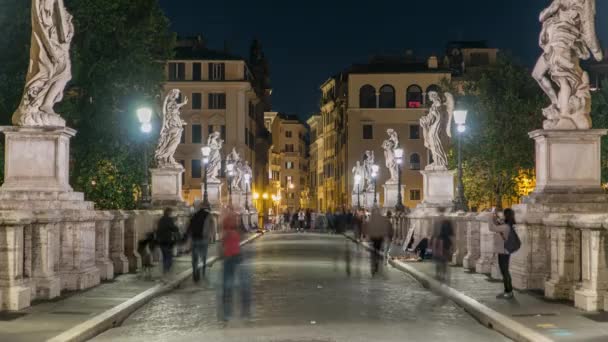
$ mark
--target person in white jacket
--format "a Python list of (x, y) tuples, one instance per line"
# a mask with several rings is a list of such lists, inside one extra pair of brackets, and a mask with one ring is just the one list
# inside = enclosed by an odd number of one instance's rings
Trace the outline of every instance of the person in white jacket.
[(494, 240), (494, 250), (498, 255), (498, 263), (503, 278), (504, 288), (504, 292), (496, 297), (500, 299), (510, 299), (514, 297), (513, 292), (512, 281), (509, 268), (510, 259), (510, 255), (505, 248), (505, 242), (508, 238), (511, 231), (516, 224), (514, 210), (508, 208), (503, 211), (504, 217), (504, 221), (500, 220), (495, 211), (492, 222), (490, 226), (490, 231), (495, 232), (498, 236)]

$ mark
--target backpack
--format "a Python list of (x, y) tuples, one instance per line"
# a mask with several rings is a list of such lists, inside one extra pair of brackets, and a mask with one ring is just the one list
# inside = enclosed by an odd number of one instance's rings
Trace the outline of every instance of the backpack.
[(508, 238), (505, 240), (504, 245), (505, 251), (509, 253), (509, 254), (513, 254), (519, 250), (521, 246), (521, 241), (515, 230), (513, 225), (510, 225), (510, 231), (508, 235)]

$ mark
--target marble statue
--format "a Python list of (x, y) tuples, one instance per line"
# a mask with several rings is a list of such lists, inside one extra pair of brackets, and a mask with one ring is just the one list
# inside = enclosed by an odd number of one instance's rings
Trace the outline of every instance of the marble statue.
[(180, 118), (180, 109), (188, 103), (188, 99), (184, 95), (184, 101), (181, 103), (177, 103), (181, 93), (179, 89), (174, 89), (169, 92), (164, 101), (163, 108), (163, 122), (160, 134), (159, 143), (155, 152), (155, 157), (158, 168), (183, 168), (181, 164), (177, 163), (174, 158), (175, 151), (180, 143), (183, 132), (183, 127), (187, 124)]
[(394, 129), (388, 129), (387, 132), (389, 138), (383, 142), (382, 147), (384, 150), (385, 164), (389, 171), (390, 177), (387, 183), (398, 183), (398, 165), (395, 156), (395, 151), (399, 146), (399, 140), (398, 135)]
[[(241, 189), (246, 192), (251, 192), (251, 183), (253, 180), (253, 172), (251, 166), (250, 166), (248, 161), (243, 161), (240, 166), (239, 168), (239, 172), (241, 175), (241, 182), (240, 189)], [(249, 175), (250, 184), (247, 184), (246, 179), (246, 175)]]
[(65, 127), (65, 121), (60, 115), (56, 114), (53, 108), (55, 104), (62, 100), (65, 86), (72, 78), (71, 70), (70, 47), (74, 32), (74, 27), (72, 23), (72, 17), (67, 11), (62, 0), (32, 0), (31, 13), (32, 34), (30, 52), (30, 62), (24, 92), (19, 106), (13, 115), (12, 120), (13, 125), (20, 126), (52, 126)]
[(551, 101), (551, 105), (542, 111), (545, 117), (544, 128), (551, 130), (561, 130), (590, 129), (592, 125), (590, 114), (591, 108), (591, 97), (588, 73), (583, 70), (580, 65), (580, 60), (587, 60), (592, 56), (598, 61), (603, 60), (603, 54), (595, 31), (596, 0), (555, 0), (539, 15), (542, 26), (539, 42), (543, 52), (534, 69), (533, 76)]
[(352, 170), (353, 176), (353, 180), (357, 178), (357, 176), (359, 176), (360, 182), (358, 185), (353, 182), (353, 193), (357, 193), (363, 190), (365, 184), (364, 184), (366, 180), (365, 173), (365, 169), (363, 165), (361, 165), (360, 161), (356, 161), (356, 166), (354, 166)]
[(220, 183), (219, 176), (221, 169), (222, 162), (221, 151), (224, 143), (219, 132), (213, 132), (208, 136), (207, 146), (211, 149), (209, 159), (206, 178), (209, 183)]
[(374, 151), (369, 150), (365, 152), (364, 161), (364, 176), (366, 187), (366, 191), (371, 192), (375, 191), (374, 190), (374, 181), (372, 176), (373, 172), (373, 166), (375, 162), (375, 158)]
[(425, 170), (429, 170), (446, 171), (448, 163), (446, 153), (443, 147), (440, 135), (442, 128), (442, 117), (444, 113), (447, 114), (447, 122), (446, 129), (447, 135), (451, 137), (451, 118), (453, 117), (454, 105), (454, 97), (448, 92), (444, 93), (446, 101), (442, 102), (440, 95), (434, 91), (428, 93), (429, 98), (432, 103), (428, 114), (420, 119), (420, 124), (423, 130), (424, 146), (431, 151), (433, 162), (426, 166)]
[(231, 164), (234, 166), (233, 173), (232, 177), (230, 181), (232, 191), (241, 191), (241, 184), (243, 179), (242, 168), (241, 166), (242, 162), (240, 156), (234, 147), (228, 157), (227, 155), (226, 162), (227, 164)]

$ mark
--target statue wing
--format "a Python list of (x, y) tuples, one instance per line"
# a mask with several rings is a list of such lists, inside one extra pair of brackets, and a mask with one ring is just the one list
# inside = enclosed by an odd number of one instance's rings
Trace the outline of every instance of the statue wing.
[(585, 0), (583, 8), (582, 23), (582, 29), (583, 39), (586, 45), (592, 53), (594, 57), (597, 61), (601, 61), (603, 58), (603, 52), (600, 46), (596, 31), (595, 23), (596, 11), (596, 0)]
[(447, 92), (444, 95), (446, 99), (445, 105), (448, 116), (448, 117), (446, 125), (446, 132), (448, 136), (448, 137), (452, 138), (451, 128), (452, 124), (455, 106), (455, 102), (454, 97), (451, 93)]

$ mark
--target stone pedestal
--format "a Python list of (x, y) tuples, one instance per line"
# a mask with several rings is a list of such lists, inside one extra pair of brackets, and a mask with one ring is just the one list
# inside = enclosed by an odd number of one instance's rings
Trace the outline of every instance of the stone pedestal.
[(95, 226), (95, 255), (96, 265), (99, 270), (101, 280), (109, 280), (114, 278), (114, 270), (113, 263), (110, 259), (109, 251), (110, 245), (110, 235), (111, 223), (113, 216), (109, 211), (98, 211)]
[(25, 266), (26, 262), (30, 262), (31, 254), (28, 259), (23, 257), (27, 252), (28, 237), (26, 236), (25, 227), (30, 224), (30, 214), (27, 212), (6, 212), (2, 211), (0, 214), (0, 311), (5, 310), (17, 311), (29, 306), (32, 299), (32, 285), (30, 281), (31, 268)]
[[(209, 202), (213, 208), (219, 208), (222, 204), (222, 184), (219, 182), (215, 183), (209, 182), (207, 188), (208, 198)], [(205, 188), (204, 190), (204, 184), (202, 184), (201, 187), (202, 200), (204, 197)]]
[(112, 211), (113, 217), (111, 222), (110, 235), (110, 257), (114, 266), (114, 274), (125, 274), (129, 272), (129, 261), (125, 254), (125, 220), (126, 216), (120, 211)]
[(152, 205), (156, 207), (161, 206), (172, 206), (183, 205), (184, 201), (182, 197), (182, 175), (184, 172), (184, 168), (162, 168), (158, 169), (150, 169), (152, 187), (151, 191)]
[(496, 258), (494, 248), (494, 239), (497, 238), (496, 234), (490, 231), (489, 228), (491, 218), (491, 214), (480, 214), (478, 218), (480, 222), (480, 249), (479, 247), (480, 254), (479, 258), (476, 263), (475, 268), (477, 273), (487, 274), (491, 274), (492, 263), (494, 262)]
[(601, 310), (608, 311), (608, 303), (604, 303), (608, 300), (608, 234), (605, 230), (589, 229), (583, 229), (581, 233), (582, 239), (581, 243), (582, 261), (583, 266), (582, 271), (582, 284), (581, 288), (575, 290), (574, 299), (576, 307), (588, 311), (597, 311)]
[(427, 170), (419, 172), (423, 175), (423, 200), (421, 205), (435, 207), (453, 207), (455, 195), (454, 186), (454, 171), (446, 170)]
[(474, 220), (468, 220), (466, 230), (466, 238), (467, 252), (463, 259), (462, 263), (464, 268), (471, 270), (475, 270), (475, 266), (480, 256), (480, 225), (478, 221)]
[(394, 210), (398, 202), (398, 195), (401, 190), (403, 204), (405, 205), (405, 185), (402, 185), (400, 190), (397, 183), (387, 183), (383, 185), (384, 191), (384, 201), (383, 205), (385, 209)]

